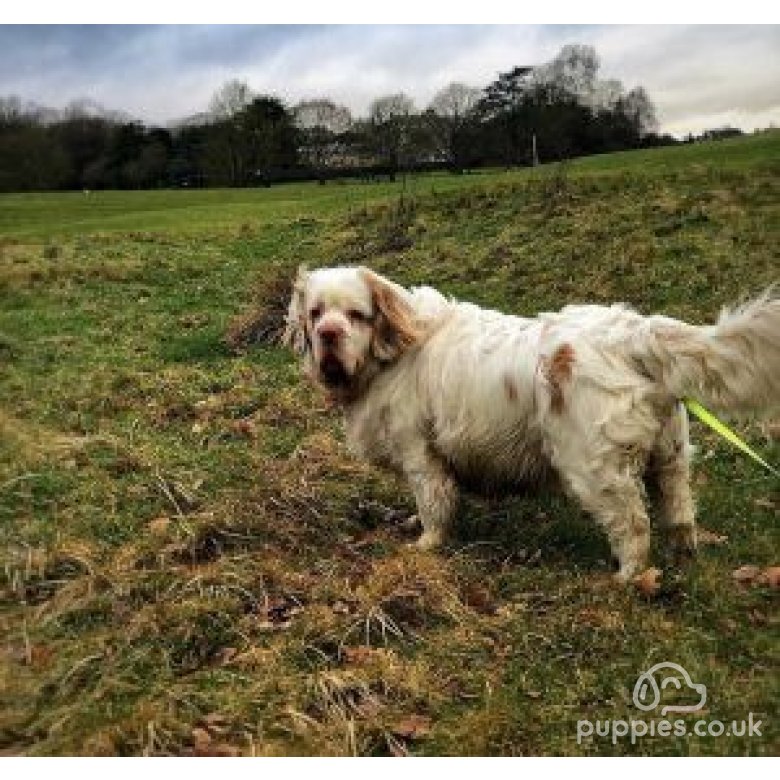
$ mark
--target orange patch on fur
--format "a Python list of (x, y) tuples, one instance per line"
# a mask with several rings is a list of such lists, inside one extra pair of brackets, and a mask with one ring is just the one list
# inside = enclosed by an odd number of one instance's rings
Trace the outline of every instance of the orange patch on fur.
[(503, 380), (505, 393), (510, 401), (516, 401), (518, 392), (516, 384), (512, 378), (508, 375), (504, 375)]
[(551, 408), (556, 413), (562, 413), (564, 405), (563, 385), (571, 379), (575, 353), (573, 347), (569, 344), (563, 344), (554, 351), (549, 361), (545, 361), (544, 372), (550, 386), (551, 396)]
[(397, 358), (401, 353), (418, 342), (422, 336), (420, 327), (411, 308), (400, 296), (393, 286), (370, 270), (363, 268), (363, 276), (370, 290), (378, 314), (374, 325), (374, 353), (381, 360), (389, 360)]

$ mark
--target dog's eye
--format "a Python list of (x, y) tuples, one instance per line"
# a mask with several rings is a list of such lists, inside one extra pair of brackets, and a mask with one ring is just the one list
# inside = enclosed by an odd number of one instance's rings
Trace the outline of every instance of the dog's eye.
[(315, 321), (321, 316), (322, 312), (321, 307), (316, 307), (312, 309), (311, 308), (310, 315), (312, 321)]
[(348, 310), (347, 314), (348, 318), (353, 322), (357, 322), (358, 323), (368, 321), (368, 317), (369, 316), (358, 310)]

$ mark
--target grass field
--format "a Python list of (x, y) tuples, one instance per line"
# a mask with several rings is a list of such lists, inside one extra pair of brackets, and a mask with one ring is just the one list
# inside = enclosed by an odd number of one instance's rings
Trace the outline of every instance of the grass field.
[[(696, 487), (705, 541), (695, 562), (680, 568), (656, 539), (652, 562), (664, 571), (659, 592), (651, 596), (611, 583), (607, 543), (587, 517), (562, 497), (467, 499), (452, 542), (440, 555), (410, 551), (400, 522), (413, 508), (404, 486), (348, 457), (338, 417), (317, 390), (303, 383), (293, 356), (269, 339), (245, 347), (239, 337), (251, 323), (277, 327), (283, 288), (297, 264), (365, 263), (405, 284), (426, 282), (458, 297), (528, 315), (572, 302), (628, 301), (639, 309), (706, 323), (728, 304), (780, 278), (780, 132), (733, 141), (597, 157), (536, 170), (414, 177), (400, 183), (279, 186), (268, 190), (0, 195), (0, 647), (0, 754), (289, 755), (777, 754), (780, 747), (780, 639), (777, 590), (762, 581), (736, 582), (736, 568), (779, 564), (778, 481), (695, 423)], [(709, 690), (706, 709), (683, 719), (762, 720), (762, 736), (590, 739), (578, 744), (576, 722), (637, 718), (631, 694), (638, 675), (659, 661), (676, 661)], [(736, 425), (770, 461), (780, 462), (777, 422)]]

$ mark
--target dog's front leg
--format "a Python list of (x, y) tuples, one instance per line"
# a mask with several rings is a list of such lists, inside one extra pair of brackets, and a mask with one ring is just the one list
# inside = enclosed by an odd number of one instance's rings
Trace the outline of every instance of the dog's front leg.
[(458, 490), (454, 481), (446, 472), (443, 466), (436, 459), (425, 459), (405, 468), (405, 472), (414, 493), (417, 507), (417, 515), (424, 531), (414, 545), (418, 548), (425, 550), (434, 549), (441, 545), (445, 539), (458, 504)]

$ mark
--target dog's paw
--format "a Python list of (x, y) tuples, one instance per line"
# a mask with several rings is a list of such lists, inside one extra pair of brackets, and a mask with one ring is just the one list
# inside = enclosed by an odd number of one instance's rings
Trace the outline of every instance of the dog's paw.
[(440, 533), (425, 531), (416, 541), (407, 546), (417, 550), (427, 551), (434, 550), (440, 547), (443, 541), (443, 537)]
[(408, 532), (410, 533), (419, 531), (421, 528), (421, 522), (419, 519), (418, 515), (414, 514), (402, 520), (397, 523), (397, 527), (404, 532)]
[(644, 561), (638, 558), (629, 558), (621, 562), (619, 570), (613, 575), (614, 581), (623, 584), (630, 583), (634, 578), (637, 575), (645, 569), (645, 565)]

